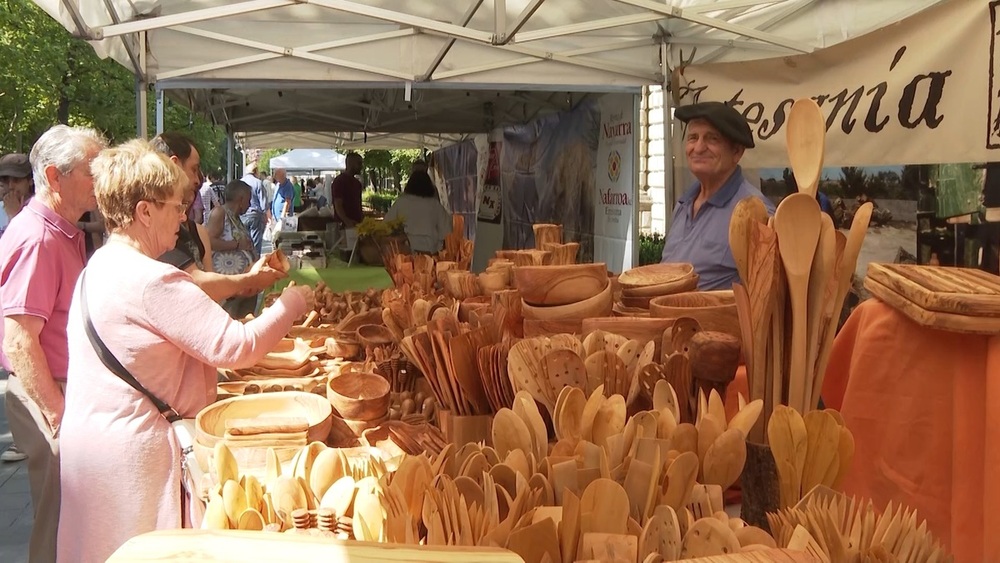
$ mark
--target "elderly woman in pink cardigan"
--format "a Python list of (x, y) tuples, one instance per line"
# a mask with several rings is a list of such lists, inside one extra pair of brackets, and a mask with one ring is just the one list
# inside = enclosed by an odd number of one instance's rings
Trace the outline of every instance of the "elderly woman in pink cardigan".
[(190, 202), (185, 200), (187, 178), (180, 168), (140, 139), (103, 151), (92, 164), (97, 204), (111, 232), (107, 244), (96, 252), (85, 270), (85, 294), (78, 285), (68, 319), (69, 362), (65, 409), (61, 432), (62, 495), (57, 548), (59, 561), (104, 561), (124, 542), (135, 535), (159, 529), (179, 528), (188, 523), (180, 467), (180, 451), (171, 427), (148, 399), (106, 368), (96, 354), (86, 334), (80, 301), (85, 298), (96, 332), (121, 363), (148, 391), (186, 418), (193, 417), (216, 397), (216, 366), (236, 368), (252, 366), (278, 343), (298, 318), (314, 305), (309, 287), (291, 286), (259, 317), (245, 324), (235, 321), (194, 283), (188, 274), (155, 259), (173, 247)]

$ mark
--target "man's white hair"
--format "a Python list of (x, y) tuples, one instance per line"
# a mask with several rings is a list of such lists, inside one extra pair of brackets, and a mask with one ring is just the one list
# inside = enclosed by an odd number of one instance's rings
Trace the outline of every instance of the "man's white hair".
[(94, 129), (83, 127), (71, 127), (59, 124), (49, 129), (38, 139), (32, 148), (29, 157), (32, 168), (37, 193), (48, 193), (50, 188), (44, 171), (50, 166), (55, 166), (63, 175), (68, 174), (77, 166), (86, 161), (88, 154), (95, 148), (101, 150), (107, 147), (108, 143), (102, 134)]

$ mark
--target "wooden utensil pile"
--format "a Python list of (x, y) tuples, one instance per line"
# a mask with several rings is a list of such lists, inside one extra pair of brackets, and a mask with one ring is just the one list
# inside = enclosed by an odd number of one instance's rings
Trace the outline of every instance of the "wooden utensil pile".
[[(241, 474), (240, 468), (228, 447), (221, 443), (216, 446), (214, 458), (220, 483), (209, 490), (203, 528), (281, 531), (314, 528), (319, 524), (324, 524), (325, 531), (346, 540), (350, 531), (356, 531), (360, 520), (371, 512), (366, 497), (399, 461), (394, 459), (389, 464), (364, 449), (344, 449), (328, 448), (320, 442), (314, 442), (298, 451), (287, 466), (283, 468), (274, 451), (269, 449), (266, 474), (259, 480), (252, 474)], [(292, 517), (302, 510), (306, 511), (306, 519)]]
[(793, 408), (777, 405), (767, 426), (768, 439), (778, 472), (780, 500), (779, 508), (793, 506), (804, 495), (817, 486), (837, 488), (845, 476), (854, 454), (854, 441), (852, 433), (844, 425), (839, 413), (831, 409), (820, 411), (809, 411), (804, 417)]
[(430, 293), (434, 290), (436, 279), (435, 259), (431, 256), (420, 254), (394, 254), (388, 260), (384, 258), (383, 263), (393, 282), (395, 287), (411, 286), (425, 293)]
[(514, 397), (514, 392), (511, 385), (508, 373), (508, 358), (510, 347), (509, 341), (502, 341), (497, 343), (483, 346), (477, 350), (477, 360), (478, 372), (489, 403), (494, 412), (513, 405)]
[(478, 296), (482, 294), (482, 289), (480, 286), (478, 276), (466, 270), (453, 269), (444, 272), (444, 281), (443, 286), (445, 294), (457, 300), (462, 300)]
[(431, 422), (420, 419), (414, 420), (409, 414), (410, 420), (391, 420), (376, 427), (363, 432), (361, 438), (361, 445), (365, 445), (392, 453), (403, 453), (411, 455), (419, 455), (426, 452), (435, 455), (439, 454), (448, 444), (442, 432)]
[(469, 270), (471, 263), (473, 254), (474, 246), (473, 242), (465, 238), (464, 223), (464, 217), (460, 214), (453, 214), (453, 228), (451, 233), (445, 236), (444, 243), (444, 248), (438, 253), (437, 260), (456, 262), (460, 270)]
[(424, 393), (424, 391), (404, 391), (402, 392), (393, 392), (390, 400), (389, 415), (389, 421), (402, 421), (417, 424), (425, 422), (433, 423), (436, 419), (437, 404), (436, 399), (433, 395)]
[(664, 263), (637, 267), (619, 274), (618, 281), (621, 287), (621, 303), (628, 307), (637, 307), (648, 310), (651, 299), (659, 296), (692, 291), (697, 288), (699, 278), (691, 264), (681, 263)]
[(399, 343), (406, 336), (427, 324), (429, 320), (450, 317), (457, 318), (459, 303), (451, 298), (425, 293), (421, 290), (408, 286), (404, 286), (386, 290), (383, 295), (384, 307), (382, 311), (382, 320)]
[(870, 499), (866, 501), (827, 490), (820, 494), (812, 494), (797, 505), (768, 515), (769, 524), (779, 545), (798, 550), (803, 550), (815, 556), (818, 561), (851, 563), (860, 562), (892, 561), (921, 563), (944, 562), (954, 560), (927, 529), (927, 522), (918, 520), (916, 511), (890, 502), (883, 514), (877, 514)]
[(489, 414), (493, 412), (479, 371), (478, 352), (482, 347), (499, 343), (499, 334), (495, 325), (471, 329), (468, 324), (459, 323), (453, 316), (428, 321), (426, 330), (419, 330), (403, 338), (400, 344), (407, 357), (420, 368), (438, 400), (439, 406), (448, 410), (455, 415), (468, 415)]
[(821, 211), (816, 200), (816, 192), (822, 167), (826, 120), (813, 100), (799, 100), (793, 105), (789, 120), (788, 149), (799, 192), (785, 197), (770, 224), (762, 202), (753, 196), (738, 203), (730, 224), (730, 245), (742, 283), (734, 285), (740, 321), (742, 343), (752, 398), (765, 400), (764, 416), (753, 437), (754, 441), (762, 441), (764, 427), (775, 405), (785, 404), (805, 413), (816, 408), (842, 306), (848, 292), (871, 214), (872, 204), (865, 204), (857, 211), (847, 238), (835, 229), (829, 216)]
[(326, 360), (328, 350), (323, 337), (309, 341), (299, 338), (287, 338), (280, 341), (273, 351), (252, 367), (236, 370), (223, 369), (219, 372), (227, 381), (219, 383), (218, 391), (224, 398), (234, 396), (285, 391), (299, 391), (325, 393), (322, 388), (329, 374)]
[(574, 335), (562, 334), (553, 336), (524, 339), (514, 344), (509, 354), (507, 370), (511, 386), (515, 392), (524, 390), (545, 407), (554, 421), (556, 402), (562, 389), (567, 386), (579, 388), (588, 394), (603, 385), (611, 394), (618, 393), (627, 398), (630, 403), (639, 393), (638, 373), (648, 364), (652, 363), (655, 346), (651, 341), (644, 346), (637, 341), (602, 331), (594, 331), (582, 341)]
[[(380, 298), (380, 292), (373, 289), (369, 289), (363, 292), (357, 291), (334, 292), (321, 281), (316, 283), (314, 290), (315, 306), (314, 311), (310, 313), (301, 321), (300, 326), (306, 328), (319, 324), (325, 324), (330, 325), (339, 323), (352, 314), (362, 313), (381, 307)], [(279, 294), (273, 294), (275, 299)]]

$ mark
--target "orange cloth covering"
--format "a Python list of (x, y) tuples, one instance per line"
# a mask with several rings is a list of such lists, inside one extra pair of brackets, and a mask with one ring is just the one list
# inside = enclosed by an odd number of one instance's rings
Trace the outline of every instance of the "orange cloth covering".
[(826, 407), (839, 409), (855, 437), (856, 452), (843, 487), (846, 494), (870, 497), (881, 511), (889, 500), (917, 510), (919, 518), (927, 518), (929, 530), (953, 552), (957, 562), (1000, 561), (1000, 480), (987, 474), (1000, 469), (1000, 338), (954, 333), (921, 327), (875, 298), (862, 303), (849, 318), (835, 342), (822, 393)]

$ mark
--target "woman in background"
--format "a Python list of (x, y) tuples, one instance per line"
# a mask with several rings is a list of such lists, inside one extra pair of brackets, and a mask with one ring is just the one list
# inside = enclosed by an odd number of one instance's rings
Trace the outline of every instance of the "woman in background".
[(411, 249), (415, 252), (435, 254), (441, 250), (445, 238), (452, 230), (452, 216), (439, 201), (437, 189), (427, 172), (417, 171), (411, 174), (402, 194), (393, 204), (386, 215), (385, 220), (402, 218)]

